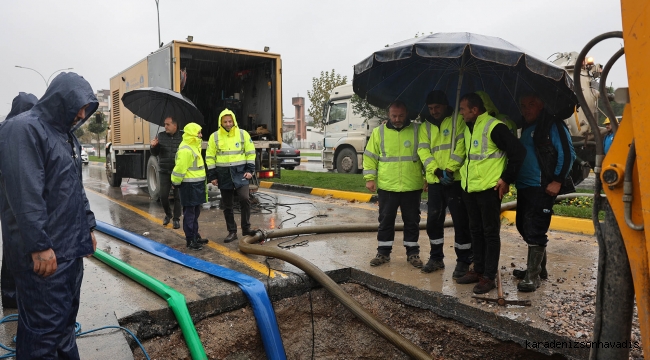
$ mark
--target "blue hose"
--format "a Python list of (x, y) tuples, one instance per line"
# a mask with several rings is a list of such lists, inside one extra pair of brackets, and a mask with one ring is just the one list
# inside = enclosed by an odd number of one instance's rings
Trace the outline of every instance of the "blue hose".
[(272, 360), (287, 360), (273, 308), (265, 288), (262, 282), (254, 278), (227, 268), (185, 254), (165, 245), (97, 220), (96, 229), (108, 235), (122, 240), (150, 253), (175, 263), (236, 283), (247, 297), (251, 304), (267, 357)]

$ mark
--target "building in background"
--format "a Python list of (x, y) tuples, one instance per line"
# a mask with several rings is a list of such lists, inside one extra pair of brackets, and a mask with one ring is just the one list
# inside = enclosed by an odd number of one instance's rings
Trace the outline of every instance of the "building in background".
[[(309, 125), (305, 125), (305, 135), (303, 140), (298, 140), (296, 134), (296, 129), (295, 131), (296, 123), (295, 118), (291, 117), (283, 117), (283, 142), (284, 142), (298, 149), (312, 149), (321, 150), (324, 142), (324, 134), (322, 130)], [(308, 114), (305, 118), (305, 124), (309, 124), (313, 123), (313, 119)]]
[(110, 97), (110, 90), (103, 89), (101, 90), (97, 90), (96, 94), (95, 94), (98, 100), (99, 104), (97, 111), (102, 113), (104, 115), (104, 119), (107, 123), (109, 121), (110, 111), (110, 105), (109, 101)]

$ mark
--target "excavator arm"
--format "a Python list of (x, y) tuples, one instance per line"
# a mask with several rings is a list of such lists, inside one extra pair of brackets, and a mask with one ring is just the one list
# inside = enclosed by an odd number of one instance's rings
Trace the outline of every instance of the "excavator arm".
[[(597, 292), (593, 343), (589, 359), (628, 359), (630, 348), (616, 349), (606, 348), (597, 345), (604, 342), (630, 343), (634, 298), (636, 301), (644, 354), (650, 355), (650, 245), (646, 242), (650, 229), (650, 121), (648, 112), (650, 108), (650, 74), (647, 70), (647, 62), (650, 58), (650, 2), (646, 0), (621, 0), (623, 31), (603, 34), (595, 38), (582, 51), (576, 65), (580, 65), (588, 51), (597, 43), (607, 38), (622, 37), (625, 45), (624, 49), (629, 89), (617, 89), (617, 101), (626, 103), (621, 124), (612, 128), (615, 132), (614, 142), (605, 157), (599, 133), (596, 135), (597, 149), (595, 172), (597, 177), (595, 187), (594, 224), (599, 245)], [(604, 76), (623, 53), (622, 49), (614, 55), (603, 71)], [(589, 121), (593, 129), (597, 129), (596, 119), (592, 115)], [(601, 211), (605, 211), (605, 221), (601, 222), (597, 219)], [(607, 117), (614, 119), (614, 115), (609, 107)], [(580, 84), (576, 93), (580, 100)], [(600, 82), (607, 82), (605, 77)]]

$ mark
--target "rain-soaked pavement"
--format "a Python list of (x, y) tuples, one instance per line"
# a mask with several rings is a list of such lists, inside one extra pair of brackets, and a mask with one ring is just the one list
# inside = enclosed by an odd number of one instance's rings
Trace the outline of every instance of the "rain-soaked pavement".
[[(375, 268), (368, 264), (377, 249), (375, 233), (334, 234), (275, 240), (263, 246), (274, 246), (283, 241), (288, 241), (285, 245), (304, 242), (303, 246), (294, 247), (290, 250), (315, 264), (337, 281), (353, 281), (401, 300), (408, 304), (432, 310), (437, 313), (490, 333), (503, 340), (511, 340), (523, 345), (527, 341), (567, 341), (575, 338), (575, 333), (563, 333), (553, 319), (558, 313), (552, 306), (563, 294), (588, 293), (594, 291), (597, 250), (595, 237), (552, 232), (548, 252), (549, 279), (535, 293), (518, 293), (511, 272), (514, 267), (521, 268), (526, 263), (526, 247), (513, 226), (505, 224), (502, 228), (502, 244), (500, 265), (506, 299), (532, 300), (532, 307), (510, 306), (504, 308), (471, 299), (473, 285), (458, 285), (450, 277), (456, 262), (453, 250), (453, 228), (445, 231), (446, 271), (424, 274), (408, 264), (401, 243), (402, 235), (397, 233), (391, 263)], [(186, 249), (182, 231), (161, 226), (163, 213), (161, 205), (149, 199), (144, 181), (125, 180), (120, 188), (110, 188), (106, 181), (103, 166), (92, 164), (84, 168), (84, 183), (89, 201), (97, 219), (166, 244), (176, 249), (254, 277), (271, 286), (274, 299), (294, 296), (302, 290), (296, 274), (303, 273), (298, 268), (279, 260), (240, 254), (236, 242), (224, 244), (222, 240), (227, 234), (221, 210), (206, 203), (200, 217), (200, 234), (212, 241), (200, 251), (190, 251)], [(79, 321), (84, 330), (120, 322), (144, 337), (166, 334), (177, 325), (165, 301), (91, 257), (86, 260)], [(113, 238), (96, 232), (99, 248), (162, 281), (184, 294), (194, 321), (245, 306), (247, 301), (238, 286), (158, 258)], [(252, 226), (263, 229), (315, 225), (364, 224), (377, 223), (377, 209), (375, 204), (357, 203), (277, 191), (263, 190), (257, 197), (264, 207), (251, 215)], [(132, 355), (118, 330), (109, 334), (79, 339), (82, 358), (130, 359)], [(575, 358), (587, 358), (589, 349), (554, 349), (562, 354)], [(420, 232), (421, 257), (426, 261), (429, 248), (426, 232)], [(6, 342), (15, 329), (11, 325), (0, 329), (0, 339)], [(580, 329), (582, 336), (587, 339), (591, 328)], [(496, 298), (496, 289), (486, 295)]]

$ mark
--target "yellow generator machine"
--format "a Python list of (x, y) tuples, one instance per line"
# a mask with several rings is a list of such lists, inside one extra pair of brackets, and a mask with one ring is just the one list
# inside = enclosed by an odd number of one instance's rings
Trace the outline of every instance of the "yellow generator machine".
[[(620, 125), (615, 121), (611, 122), (615, 137), (611, 147), (605, 156), (601, 135), (595, 130), (596, 159), (594, 171), (596, 175), (593, 219), (599, 246), (596, 310), (590, 358), (603, 360), (628, 359), (630, 347), (637, 345), (631, 343), (631, 330), (635, 300), (645, 356), (650, 354), (650, 246), (647, 242), (650, 232), (650, 124), (647, 117), (650, 106), (650, 74), (647, 70), (647, 62), (650, 57), (650, 2), (646, 0), (621, 0), (623, 31), (615, 31), (599, 35), (587, 44), (578, 57), (574, 74), (577, 95), (583, 108), (587, 105), (582, 94), (579, 68), (593, 46), (603, 40), (613, 38), (623, 38), (625, 47), (616, 52), (603, 68), (600, 83), (601, 88), (600, 95), (609, 119), (616, 118), (606, 98), (605, 86), (608, 74), (614, 63), (625, 54), (629, 88), (618, 88), (615, 93), (616, 101), (626, 104)], [(589, 112), (585, 112), (592, 129), (596, 129), (596, 118)], [(599, 215), (602, 210), (605, 214), (604, 222), (599, 222)]]
[(257, 178), (280, 177), (280, 168), (272, 159), (273, 149), (280, 148), (282, 139), (281, 58), (278, 54), (177, 41), (172, 41), (110, 79), (111, 105), (110, 122), (106, 150), (106, 173), (109, 184), (114, 187), (120, 186), (123, 178), (147, 179), (151, 199), (158, 199), (158, 159), (150, 154), (150, 142), (163, 128), (143, 120), (125, 108), (121, 101), (123, 94), (132, 90), (147, 87), (161, 87), (178, 92), (193, 102), (204, 116), (205, 122), (202, 132), (204, 137), (203, 149), (207, 147), (208, 136), (218, 129), (218, 116), (223, 109), (228, 108), (235, 113), (239, 127), (249, 132), (257, 150), (256, 171)]

